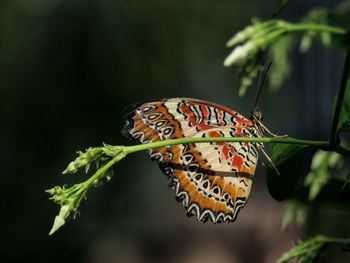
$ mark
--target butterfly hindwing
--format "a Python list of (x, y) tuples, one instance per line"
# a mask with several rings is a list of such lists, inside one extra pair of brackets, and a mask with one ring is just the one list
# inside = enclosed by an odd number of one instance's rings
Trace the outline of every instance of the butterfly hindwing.
[[(177, 200), (182, 202), (187, 211), (188, 215), (194, 215), (201, 221), (223, 222), (228, 221), (234, 221), (238, 212), (245, 204), (249, 195), (257, 160), (257, 145), (250, 143), (238, 143), (219, 142), (215, 143), (195, 143), (162, 147), (148, 151), (150, 157), (157, 162), (164, 173), (170, 177), (172, 186), (175, 190)], [(216, 137), (253, 136), (252, 132), (253, 122), (224, 106), (202, 101), (180, 98), (168, 100), (149, 102), (136, 106), (127, 117), (127, 123), (123, 130), (123, 134), (141, 143), (153, 142), (161, 140), (188, 137)]]

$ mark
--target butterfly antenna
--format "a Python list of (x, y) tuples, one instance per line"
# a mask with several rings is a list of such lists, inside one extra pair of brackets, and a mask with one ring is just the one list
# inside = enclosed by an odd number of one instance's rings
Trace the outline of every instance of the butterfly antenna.
[(254, 112), (257, 108), (257, 105), (262, 89), (268, 72), (270, 68), (272, 63), (270, 62), (265, 70), (264, 71), (264, 67), (262, 66), (259, 77), (258, 84), (258, 88), (254, 104)]

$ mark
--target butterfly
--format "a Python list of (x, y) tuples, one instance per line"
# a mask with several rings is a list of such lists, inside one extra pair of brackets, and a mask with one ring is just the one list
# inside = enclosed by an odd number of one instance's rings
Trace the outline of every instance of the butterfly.
[[(238, 213), (245, 205), (249, 196), (258, 159), (258, 152), (264, 148), (263, 143), (233, 142), (210, 142), (206, 143), (190, 143), (161, 147), (149, 150), (149, 157), (158, 163), (160, 168), (170, 179), (170, 185), (175, 191), (176, 199), (184, 204), (188, 216), (196, 216), (199, 221), (205, 222), (209, 220), (214, 223), (231, 222), (235, 221)], [(270, 131), (261, 123), (262, 116), (259, 110), (255, 110), (250, 117), (246, 118), (237, 112), (227, 107), (210, 102), (195, 99), (183, 98), (173, 98), (157, 101), (151, 101), (133, 105), (126, 117), (126, 122), (121, 134), (140, 143), (149, 143), (164, 140), (188, 137), (261, 137)]]

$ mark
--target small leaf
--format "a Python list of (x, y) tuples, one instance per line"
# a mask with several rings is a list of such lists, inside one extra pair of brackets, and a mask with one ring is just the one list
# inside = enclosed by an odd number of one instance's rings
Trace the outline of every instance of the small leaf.
[(316, 32), (312, 31), (307, 31), (307, 32), (303, 34), (302, 38), (300, 43), (299, 50), (301, 53), (306, 53), (309, 49), (311, 46), (313, 41), (316, 36)]
[(309, 200), (314, 200), (320, 192), (323, 187), (328, 183), (329, 179), (329, 175), (330, 169), (335, 168), (341, 168), (343, 161), (343, 157), (339, 154), (334, 152), (330, 152), (319, 150), (314, 155), (311, 164), (311, 170), (306, 177), (304, 182), (304, 186), (309, 188)]
[(331, 43), (331, 34), (328, 32), (322, 32), (321, 35), (321, 40), (322, 44), (326, 47), (330, 47)]
[(348, 128), (350, 127), (349, 123), (350, 125), (350, 80), (348, 80), (347, 83), (345, 92), (342, 107), (340, 114), (338, 126), (338, 130), (342, 128)]
[(314, 200), (321, 190), (324, 185), (328, 182), (328, 177), (327, 170), (325, 169), (320, 169), (316, 172), (310, 172), (307, 176), (305, 180), (304, 186), (309, 187), (310, 187), (308, 199), (312, 201), (313, 200)]
[(87, 174), (90, 168), (91, 164), (92, 163), (88, 163), (87, 165), (86, 163), (85, 170), (86, 175)]
[(293, 259), (297, 259), (304, 263), (309, 263), (313, 262), (325, 246), (333, 243), (338, 244), (344, 245), (346, 241), (345, 239), (337, 238), (332, 238), (319, 235), (297, 245), (288, 251), (283, 254), (276, 262), (279, 263), (285, 263)]
[(342, 164), (343, 163), (343, 159), (341, 155), (335, 152), (330, 152), (328, 158), (328, 166), (331, 168), (340, 167)]
[(269, 192), (272, 197), (279, 201), (284, 200), (294, 192), (296, 188), (300, 178), (302, 174), (303, 166), (303, 162), (306, 154), (310, 146), (304, 146), (289, 144), (275, 144), (271, 151), (271, 158), (273, 162), (276, 166), (280, 174), (281, 175), (277, 175), (274, 169), (271, 164), (268, 164), (267, 169), (267, 183)]
[(299, 226), (300, 226), (305, 223), (306, 217), (306, 209), (305, 204), (299, 201), (292, 199), (293, 200), (288, 200), (283, 210), (282, 221), (281, 226), (282, 230), (286, 229), (288, 227), (294, 223), (295, 223)]
[(327, 158), (328, 153), (325, 151), (317, 151), (314, 155), (312, 159), (311, 165), (311, 169), (314, 170), (315, 170), (323, 164)]

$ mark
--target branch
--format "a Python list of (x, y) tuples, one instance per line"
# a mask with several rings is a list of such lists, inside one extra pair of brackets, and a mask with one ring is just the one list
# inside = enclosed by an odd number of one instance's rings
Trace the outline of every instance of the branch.
[[(150, 143), (131, 146), (117, 146), (105, 145), (102, 147), (90, 148), (83, 152), (79, 152), (79, 156), (72, 162), (68, 166), (63, 172), (63, 174), (69, 174), (76, 173), (81, 168), (85, 167), (86, 174), (90, 167), (91, 163), (95, 162), (97, 165), (97, 170), (90, 178), (83, 182), (72, 186), (68, 188), (57, 186), (46, 191), (53, 196), (50, 199), (61, 206), (60, 212), (55, 218), (54, 224), (49, 234), (51, 235), (66, 223), (66, 220), (76, 215), (80, 206), (82, 200), (86, 198), (87, 191), (91, 188), (100, 185), (105, 179), (109, 180), (113, 174), (111, 168), (118, 162), (130, 153), (167, 146), (179, 144), (218, 142), (253, 142), (272, 143), (293, 144), (315, 146), (322, 148), (328, 147), (328, 141), (322, 141), (302, 140), (291, 138), (257, 138), (235, 137), (223, 137), (219, 138), (215, 137), (203, 138), (202, 137), (196, 138), (184, 138), (160, 141)], [(99, 169), (99, 161), (105, 163)]]
[(322, 141), (304, 140), (296, 139), (288, 137), (284, 138), (261, 138), (253, 137), (255, 138), (239, 137), (208, 137), (204, 138), (200, 137), (190, 137), (188, 138), (184, 138), (167, 140), (138, 145), (132, 146), (124, 146), (124, 149), (127, 154), (139, 151), (161, 147), (179, 144), (196, 143), (221, 142), (247, 142), (251, 143), (255, 142), (268, 143), (272, 143), (293, 144), (301, 145), (316, 146), (322, 148), (326, 148), (328, 145), (328, 141)]

